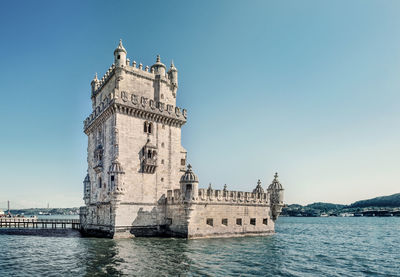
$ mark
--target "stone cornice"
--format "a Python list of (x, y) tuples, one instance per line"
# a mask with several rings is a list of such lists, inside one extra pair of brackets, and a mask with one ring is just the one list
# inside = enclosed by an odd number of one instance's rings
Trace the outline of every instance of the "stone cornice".
[(122, 95), (121, 99), (111, 99), (108, 97), (94, 110), (90, 116), (85, 119), (84, 124), (84, 133), (89, 134), (93, 128), (105, 121), (110, 115), (116, 112), (164, 124), (172, 126), (180, 127), (186, 123), (187, 113), (185, 109), (181, 109), (178, 107), (174, 107), (161, 102), (155, 102), (154, 100), (143, 97), (140, 98), (140, 104), (138, 95), (132, 94), (129, 102), (128, 100), (127, 93), (122, 91), (121, 94)]

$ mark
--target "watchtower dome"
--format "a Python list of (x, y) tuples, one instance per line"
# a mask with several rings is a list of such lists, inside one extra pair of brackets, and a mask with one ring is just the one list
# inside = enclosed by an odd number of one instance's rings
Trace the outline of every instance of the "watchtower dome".
[(114, 62), (115, 66), (125, 66), (126, 64), (126, 58), (127, 52), (123, 45), (122, 46), (122, 41), (121, 39), (118, 46), (114, 51)]

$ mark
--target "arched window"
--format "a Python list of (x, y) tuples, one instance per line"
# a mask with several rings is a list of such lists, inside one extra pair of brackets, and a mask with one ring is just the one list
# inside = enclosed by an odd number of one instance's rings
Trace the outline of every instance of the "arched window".
[(148, 131), (148, 122), (146, 122), (148, 121), (144, 122), (144, 132), (147, 133)]
[(102, 186), (102, 179), (103, 178), (99, 177), (98, 182), (98, 187), (101, 188)]
[(152, 156), (152, 151), (150, 150), (148, 150), (148, 158), (150, 158), (151, 160)]
[(152, 127), (153, 127), (151, 122), (148, 126), (148, 133), (151, 134), (152, 132)]

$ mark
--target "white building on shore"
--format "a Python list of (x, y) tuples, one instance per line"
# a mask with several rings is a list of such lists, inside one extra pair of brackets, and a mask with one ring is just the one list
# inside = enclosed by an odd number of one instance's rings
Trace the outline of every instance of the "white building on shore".
[(256, 235), (266, 235), (274, 232), (274, 223), (280, 213), (283, 203), (283, 189), (277, 178), (277, 173), (269, 188), (264, 190), (259, 180), (253, 192), (229, 191), (226, 187), (222, 190), (198, 188), (199, 180), (190, 165), (187, 166), (187, 151), (181, 146), (181, 127), (187, 122), (187, 111), (176, 106), (176, 99), (178, 95), (178, 71), (172, 62), (168, 70), (159, 57), (151, 67), (131, 62), (127, 57), (127, 53), (121, 41), (114, 52), (114, 62), (101, 79), (96, 76), (91, 83), (92, 91), (91, 96), (93, 113), (84, 121), (84, 132), (88, 137), (87, 160), (88, 164), (87, 175), (84, 181), (84, 196), (85, 206), (81, 208), (80, 215), (82, 232), (87, 235), (111, 237), (144, 236), (173, 236), (190, 238)]

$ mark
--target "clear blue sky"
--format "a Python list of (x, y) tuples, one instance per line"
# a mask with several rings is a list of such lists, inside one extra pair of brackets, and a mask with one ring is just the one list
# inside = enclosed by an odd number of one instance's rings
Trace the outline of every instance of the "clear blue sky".
[(211, 182), (217, 189), (228, 183), (228, 189), (253, 190), (259, 177), (267, 187), (277, 170), (286, 191), (286, 202), (304, 204), (319, 201), (339, 203), (350, 203), (361, 199), (400, 192), (400, 77), (400, 1), (216, 1), (2, 1), (0, 12), (0, 91), (1, 97), (0, 122), (1, 126), (0, 147), (0, 209), (10, 199), (14, 207), (66, 207), (82, 205), (82, 181), (86, 173), (86, 155), (87, 139), (82, 130), (84, 118), (91, 112), (90, 83), (96, 71), (102, 76), (113, 61), (113, 51), (121, 37), (131, 59), (149, 66), (154, 63), (156, 54), (160, 54), (163, 62), (167, 64), (173, 59), (179, 71), (178, 105), (189, 109), (189, 119), (183, 130), (183, 145), (188, 151), (188, 157), (204, 188)]

